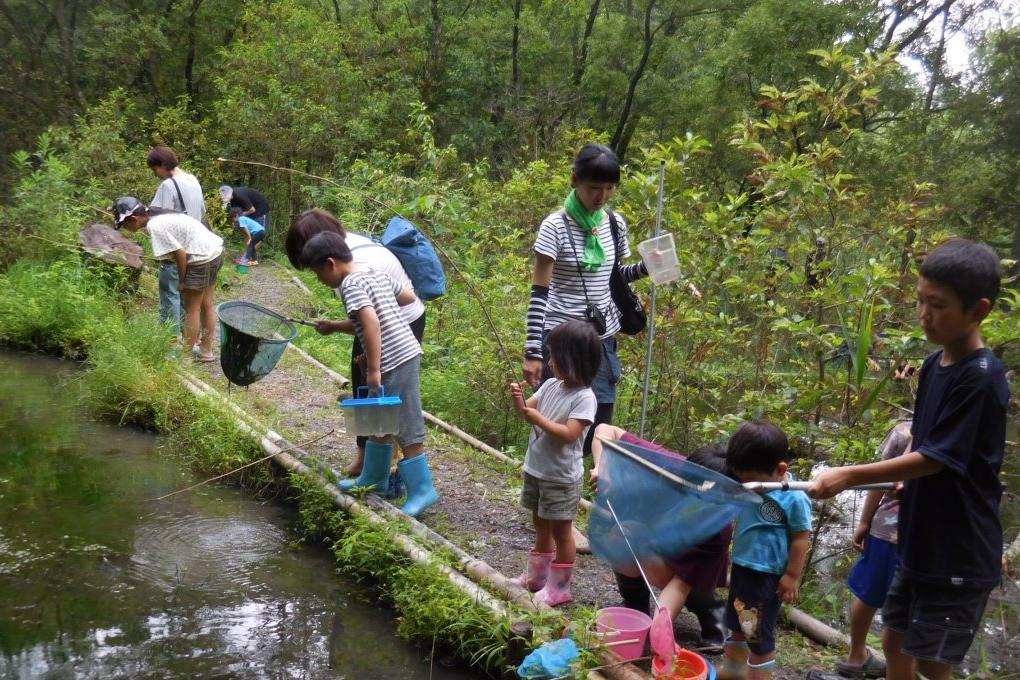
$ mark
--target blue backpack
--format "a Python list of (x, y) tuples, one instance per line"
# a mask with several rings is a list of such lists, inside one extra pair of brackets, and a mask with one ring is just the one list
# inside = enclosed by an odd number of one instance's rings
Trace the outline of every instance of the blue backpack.
[(384, 232), (381, 239), (373, 239), (396, 256), (410, 279), (418, 298), (424, 301), (434, 300), (446, 294), (446, 277), (440, 260), (433, 246), (414, 224), (398, 216), (391, 219)]

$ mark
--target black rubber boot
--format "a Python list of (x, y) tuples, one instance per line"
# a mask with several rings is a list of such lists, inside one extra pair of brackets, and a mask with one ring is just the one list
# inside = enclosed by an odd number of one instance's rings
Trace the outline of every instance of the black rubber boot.
[(725, 601), (718, 597), (714, 590), (694, 590), (689, 594), (685, 604), (686, 608), (697, 617), (701, 630), (700, 648), (707, 653), (713, 654), (721, 653), (726, 636), (725, 613)]
[(650, 616), (650, 605), (649, 603), (650, 593), (644, 581), (641, 577), (631, 577), (618, 573), (614, 572), (619, 592), (623, 601), (622, 606), (639, 611)]

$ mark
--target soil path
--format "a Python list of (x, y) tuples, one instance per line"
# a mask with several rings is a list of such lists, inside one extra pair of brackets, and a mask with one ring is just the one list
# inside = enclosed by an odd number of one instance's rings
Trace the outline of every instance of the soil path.
[[(517, 575), (524, 565), (526, 553), (534, 538), (529, 514), (519, 506), (520, 470), (484, 454), (430, 426), (428, 440), (430, 465), (441, 500), (418, 519), (457, 545), (507, 575)], [(345, 433), (342, 412), (336, 403), (339, 395), (349, 392), (296, 352), (287, 349), (278, 366), (267, 377), (245, 389), (233, 387), (228, 390), (231, 400), (292, 442), (305, 442), (332, 430), (332, 434), (306, 447), (310, 454), (335, 471), (341, 471), (355, 453), (354, 437)], [(301, 318), (316, 317), (320, 302), (301, 289), (293, 280), (290, 270), (269, 260), (228, 283), (218, 294), (217, 301), (246, 300), (257, 303), (284, 315)], [(615, 606), (620, 603), (612, 572), (591, 555), (579, 555), (572, 587), (574, 599), (569, 608)], [(226, 395), (229, 387), (218, 363), (204, 364), (196, 362), (187, 368)], [(686, 611), (679, 617), (676, 629), (678, 641), (688, 647), (697, 645), (697, 622)], [(343, 309), (338, 301), (323, 313), (332, 318), (340, 318)], [(789, 667), (776, 676), (782, 678), (801, 677), (803, 672)], [(331, 365), (332, 369), (346, 376), (347, 366)], [(808, 643), (795, 636), (796, 644), (803, 649)]]

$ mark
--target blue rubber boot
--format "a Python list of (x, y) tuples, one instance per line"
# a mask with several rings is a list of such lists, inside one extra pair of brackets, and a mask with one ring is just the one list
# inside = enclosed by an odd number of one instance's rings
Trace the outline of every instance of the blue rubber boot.
[(412, 517), (416, 517), (425, 509), (438, 501), (439, 496), (433, 485), (431, 474), (426, 455), (423, 453), (413, 458), (403, 460), (398, 463), (398, 472), (403, 479), (407, 490), (408, 498), (401, 510)]
[(393, 444), (377, 442), (370, 440), (366, 442), (364, 462), (361, 472), (357, 478), (341, 480), (338, 484), (340, 490), (346, 492), (356, 487), (372, 487), (372, 491), (385, 491), (388, 485), (390, 467), (393, 455)]

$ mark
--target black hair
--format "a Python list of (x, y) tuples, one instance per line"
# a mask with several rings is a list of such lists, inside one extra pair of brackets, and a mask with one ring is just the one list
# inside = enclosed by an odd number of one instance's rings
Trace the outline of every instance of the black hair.
[(285, 242), (285, 248), (287, 256), (291, 263), (296, 269), (300, 270), (305, 266), (302, 261), (302, 253), (305, 245), (314, 235), (325, 232), (331, 232), (337, 234), (342, 238), (346, 238), (346, 232), (338, 218), (325, 210), (317, 209), (311, 209), (303, 212), (293, 221), (286, 235)]
[(243, 211), (241, 208), (236, 206), (232, 206), (229, 210), (229, 215), (231, 219), (242, 216)]
[(619, 183), (621, 175), (619, 161), (614, 151), (609, 147), (602, 144), (588, 143), (583, 146), (576, 156), (573, 163), (573, 173), (578, 180), (586, 181)]
[(168, 170), (172, 170), (179, 166), (179, 160), (172, 150), (167, 145), (158, 145), (149, 152), (147, 159), (147, 164), (150, 168), (159, 167)]
[(950, 288), (962, 300), (964, 312), (968, 310), (982, 298), (987, 298), (993, 305), (999, 295), (1002, 276), (1000, 259), (993, 249), (984, 244), (961, 238), (955, 238), (942, 243), (927, 255), (920, 267), (920, 276)]
[(743, 423), (732, 436), (727, 445), (726, 462), (730, 471), (735, 473), (746, 472), (772, 473), (781, 462), (786, 462), (790, 459), (788, 438), (780, 428), (766, 421), (749, 421)]
[(301, 258), (303, 266), (315, 269), (321, 267), (326, 264), (328, 259), (332, 259), (342, 262), (351, 262), (353, 258), (352, 254), (344, 239), (336, 233), (330, 232), (321, 232), (309, 239), (302, 249)]
[(703, 446), (690, 453), (687, 457), (688, 461), (696, 464), (718, 473), (725, 475), (729, 475), (729, 470), (727, 464), (727, 447), (719, 443)]
[(555, 363), (557, 368), (565, 377), (565, 382), (578, 386), (590, 387), (595, 378), (601, 363), (602, 355), (602, 343), (598, 334), (588, 321), (570, 320), (560, 324), (552, 329), (547, 338), (549, 356)]

